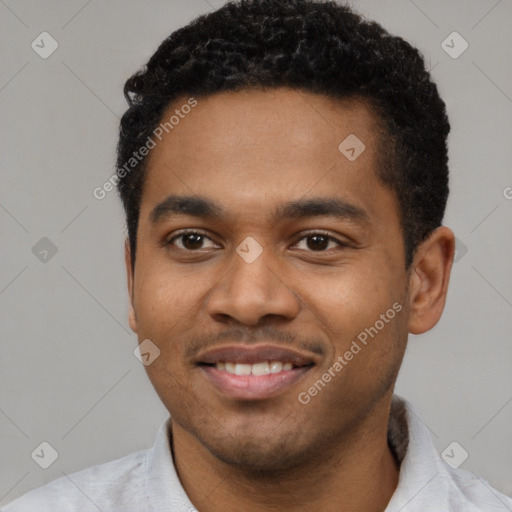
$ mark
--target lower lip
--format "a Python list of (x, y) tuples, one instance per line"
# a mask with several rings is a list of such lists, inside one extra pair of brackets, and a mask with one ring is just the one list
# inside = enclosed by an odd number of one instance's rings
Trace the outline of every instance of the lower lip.
[(200, 366), (200, 368), (213, 385), (225, 395), (233, 399), (246, 400), (259, 400), (269, 398), (278, 395), (295, 384), (312, 366), (299, 367), (284, 371), (260, 376), (248, 375), (238, 375), (219, 370), (211, 366)]

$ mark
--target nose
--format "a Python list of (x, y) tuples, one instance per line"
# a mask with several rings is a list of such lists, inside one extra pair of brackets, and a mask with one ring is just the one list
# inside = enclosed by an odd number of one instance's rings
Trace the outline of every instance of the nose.
[(299, 298), (293, 290), (293, 283), (287, 282), (284, 276), (280, 276), (279, 265), (272, 261), (272, 256), (269, 249), (264, 249), (258, 258), (250, 263), (246, 261), (236, 253), (233, 256), (231, 267), (220, 282), (213, 288), (207, 300), (207, 313), (216, 320), (223, 322), (235, 321), (240, 324), (251, 325), (256, 325), (265, 317), (280, 317), (289, 320), (295, 318), (300, 310), (301, 302)]

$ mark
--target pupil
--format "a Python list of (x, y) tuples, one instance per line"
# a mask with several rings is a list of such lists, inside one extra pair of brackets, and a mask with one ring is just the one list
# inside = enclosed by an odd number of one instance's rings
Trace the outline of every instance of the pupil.
[(200, 248), (200, 247), (202, 243), (202, 235), (198, 234), (187, 234), (184, 238), (183, 245), (188, 249), (195, 249)]
[[(308, 237), (308, 247), (313, 250), (324, 249), (326, 248), (328, 244), (328, 240), (326, 236), (320, 235), (315, 235)], [(314, 241), (311, 243), (309, 242)]]

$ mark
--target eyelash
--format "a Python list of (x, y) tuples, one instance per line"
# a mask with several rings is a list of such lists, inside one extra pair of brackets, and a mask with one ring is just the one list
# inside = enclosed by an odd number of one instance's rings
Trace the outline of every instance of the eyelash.
[[(327, 238), (329, 242), (332, 241), (336, 243), (339, 248), (346, 248), (351, 247), (349, 244), (337, 239), (328, 233), (321, 230), (316, 230), (318, 231), (313, 231), (304, 235), (298, 240), (293, 244), (296, 245), (303, 240), (318, 234)], [(177, 234), (167, 241), (166, 245), (173, 246), (173, 242), (178, 239), (187, 235), (194, 234), (199, 235), (213, 242), (211, 238), (200, 230), (185, 230)], [(179, 250), (188, 252), (192, 253), (201, 251), (201, 249), (193, 250), (177, 248)], [(310, 250), (307, 252), (328, 252), (329, 249), (317, 251)]]

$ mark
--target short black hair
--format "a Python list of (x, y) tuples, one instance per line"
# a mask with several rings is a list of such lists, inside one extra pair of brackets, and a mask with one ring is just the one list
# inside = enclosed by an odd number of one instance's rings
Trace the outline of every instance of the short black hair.
[[(125, 211), (133, 266), (135, 261), (137, 230), (147, 157), (134, 159), (132, 155), (145, 145), (161, 122), (163, 114), (173, 101), (184, 96), (195, 98), (220, 92), (285, 87), (325, 95), (332, 98), (362, 100), (375, 113), (380, 127), (378, 178), (394, 192), (398, 203), (405, 248), (405, 264), (408, 269), (416, 248), (442, 221), (448, 196), (448, 169), (447, 138), (450, 128), (445, 106), (418, 50), (401, 38), (390, 34), (376, 22), (367, 20), (347, 6), (324, 0), (239, 0), (228, 2), (216, 11), (200, 16), (165, 39), (143, 69), (127, 80), (123, 90), (129, 107), (121, 119), (117, 158), (117, 185)], [(126, 165), (132, 158), (133, 169)]]

